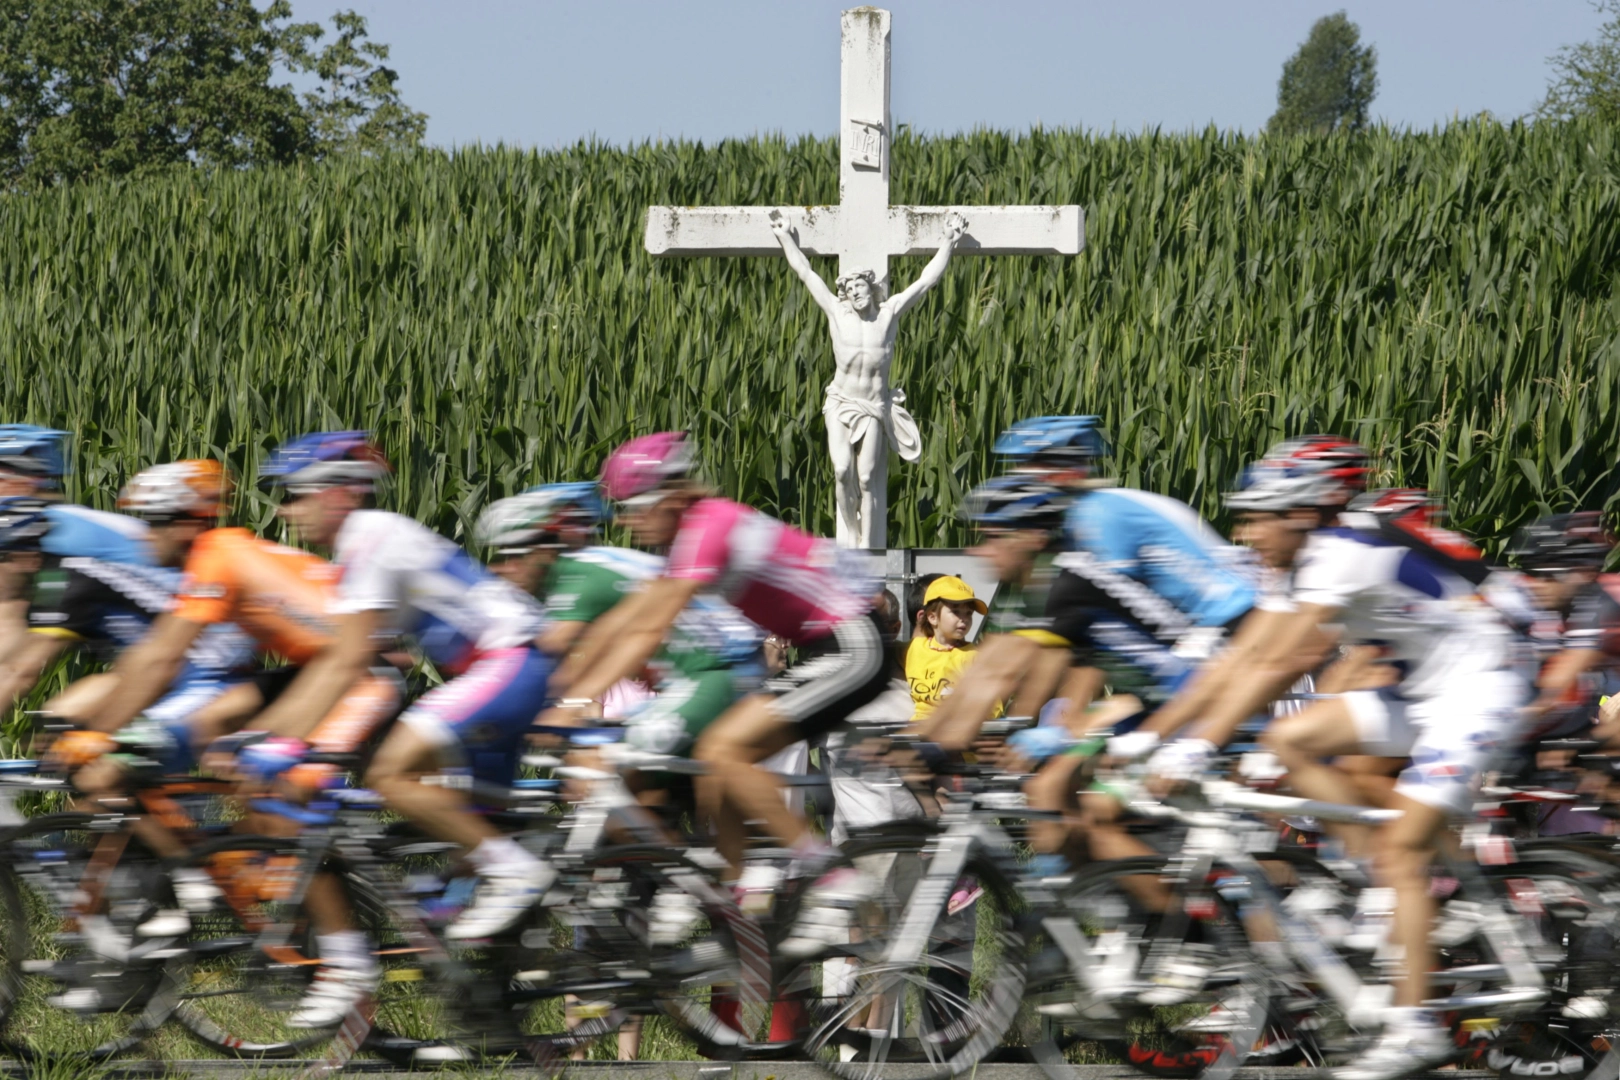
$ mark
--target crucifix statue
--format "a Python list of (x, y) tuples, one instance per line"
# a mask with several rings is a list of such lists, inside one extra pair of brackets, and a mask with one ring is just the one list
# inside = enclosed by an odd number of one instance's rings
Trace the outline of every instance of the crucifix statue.
[(905, 462), (919, 459), (922, 447), (916, 423), (904, 407), (904, 392), (891, 386), (890, 373), (899, 317), (942, 279), (952, 251), (965, 230), (965, 219), (953, 212), (946, 216), (943, 243), (915, 282), (892, 298), (884, 298), (875, 270), (863, 269), (839, 276), (834, 295), (800, 249), (790, 226), (780, 214), (772, 214), (772, 227), (789, 264), (828, 317), (836, 369), (823, 406), (836, 482), (837, 540), (842, 545), (868, 549), (885, 547), (887, 451), (891, 445)]
[[(891, 442), (904, 461), (917, 460), (921, 445), (917, 426), (903, 407), (904, 395), (888, 385), (898, 316), (941, 279), (951, 255), (1078, 254), (1083, 246), (1083, 215), (1080, 206), (890, 206), (889, 197), (891, 122), (889, 109), (890, 13), (866, 6), (842, 12), (840, 203), (805, 207), (650, 207), (644, 245), (654, 256), (785, 256), (826, 313), (832, 333), (836, 372), (823, 407), (838, 484), (837, 540), (842, 546), (879, 549), (887, 545), (887, 451)], [(887, 298), (891, 256), (934, 255), (915, 283), (891, 298)], [(840, 259), (836, 291), (829, 289), (806, 256), (836, 256)]]

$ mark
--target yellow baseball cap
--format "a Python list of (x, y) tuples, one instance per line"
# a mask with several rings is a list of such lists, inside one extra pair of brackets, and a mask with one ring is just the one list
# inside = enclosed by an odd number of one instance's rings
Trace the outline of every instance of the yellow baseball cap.
[(972, 601), (976, 611), (981, 615), (987, 614), (987, 606), (984, 601), (976, 597), (971, 587), (961, 577), (951, 576), (941, 576), (930, 584), (925, 594), (924, 605), (938, 599), (950, 602)]

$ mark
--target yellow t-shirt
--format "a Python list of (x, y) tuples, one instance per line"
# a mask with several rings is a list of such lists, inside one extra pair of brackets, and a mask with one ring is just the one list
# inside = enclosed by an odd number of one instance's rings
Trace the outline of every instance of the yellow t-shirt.
[(910, 642), (906, 657), (906, 674), (914, 707), (913, 720), (929, 715), (957, 680), (962, 669), (970, 663), (976, 654), (976, 646), (971, 644), (955, 647), (940, 647), (933, 638), (917, 637)]

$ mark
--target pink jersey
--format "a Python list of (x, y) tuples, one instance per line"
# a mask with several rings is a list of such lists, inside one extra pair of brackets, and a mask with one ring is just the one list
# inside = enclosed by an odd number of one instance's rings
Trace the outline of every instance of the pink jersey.
[(709, 585), (757, 625), (796, 644), (827, 636), (838, 622), (863, 615), (871, 606), (866, 599), (850, 590), (837, 566), (837, 548), (828, 541), (807, 534), (733, 501), (710, 497), (693, 504), (682, 517), (680, 529), (669, 554), (666, 575), (671, 578), (699, 581)]

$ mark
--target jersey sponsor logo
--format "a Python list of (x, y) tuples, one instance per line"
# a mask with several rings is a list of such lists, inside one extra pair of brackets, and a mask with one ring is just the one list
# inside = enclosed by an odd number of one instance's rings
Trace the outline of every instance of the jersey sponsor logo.
[(229, 594), (224, 586), (216, 584), (202, 584), (192, 585), (188, 583), (182, 586), (180, 597), (184, 599), (216, 600), (223, 599)]

